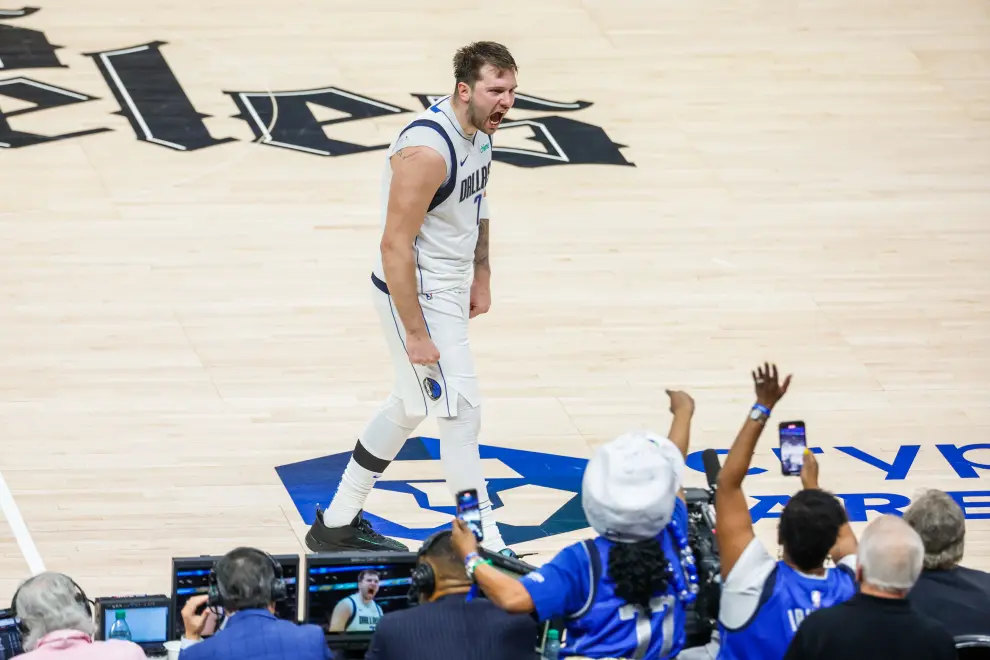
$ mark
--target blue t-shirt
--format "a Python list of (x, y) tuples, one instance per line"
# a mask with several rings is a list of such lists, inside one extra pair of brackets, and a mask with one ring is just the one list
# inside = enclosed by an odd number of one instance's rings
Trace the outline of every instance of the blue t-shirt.
[[(616, 595), (614, 583), (607, 574), (609, 551), (617, 544), (602, 537), (590, 541), (573, 544), (560, 551), (552, 560), (521, 580), (533, 600), (538, 617), (543, 620), (567, 617), (567, 646), (561, 650), (562, 657), (575, 656), (610, 658), (633, 657), (639, 649), (646, 649), (646, 657), (657, 660), (674, 657), (682, 650), (685, 642), (685, 608), (677, 597), (673, 581), (669, 583), (666, 592), (654, 594), (648, 619), (638, 607), (628, 604)], [(669, 526), (657, 538), (675, 570), (688, 582), (679, 561), (679, 549)], [(687, 528), (687, 507), (679, 497), (672, 515), (686, 534)]]
[(778, 660), (784, 657), (789, 645), (805, 617), (819, 609), (827, 608), (847, 600), (856, 594), (857, 588), (854, 575), (847, 565), (841, 564), (834, 569), (828, 569), (823, 577), (800, 573), (780, 560), (765, 581), (757, 608), (748, 621), (738, 628), (729, 628), (720, 619), (719, 626), (721, 644), (718, 660)]

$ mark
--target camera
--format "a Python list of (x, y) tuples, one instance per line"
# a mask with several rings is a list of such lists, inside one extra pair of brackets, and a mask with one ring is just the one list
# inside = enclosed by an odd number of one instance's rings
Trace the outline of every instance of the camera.
[(721, 591), (721, 566), (715, 534), (716, 526), (714, 505), (715, 489), (685, 488), (685, 497), (688, 513), (688, 541), (694, 555), (698, 573), (699, 592), (695, 601), (688, 607), (686, 621), (686, 647), (702, 646), (708, 643), (717, 624)]

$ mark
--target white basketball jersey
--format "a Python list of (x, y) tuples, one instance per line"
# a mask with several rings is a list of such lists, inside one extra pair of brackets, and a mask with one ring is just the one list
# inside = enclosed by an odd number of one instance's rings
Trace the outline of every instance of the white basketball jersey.
[(381, 608), (375, 601), (365, 604), (360, 595), (354, 594), (348, 597), (351, 602), (353, 609), (352, 615), (344, 630), (351, 632), (374, 632), (379, 621), (383, 615)]
[[(478, 225), (487, 206), (484, 197), (492, 161), (492, 144), (490, 136), (478, 130), (471, 139), (463, 131), (451, 107), (449, 96), (432, 106), (407, 125), (391, 145), (387, 153), (382, 184), (382, 208), (381, 225), (384, 229), (392, 173), (389, 159), (398, 151), (406, 147), (429, 146), (443, 156), (447, 166), (447, 176), (432, 201), (414, 246), (417, 284), (420, 293), (430, 293), (467, 285), (473, 277), (474, 255), (478, 237)], [(379, 252), (375, 268), (376, 277), (386, 281)]]

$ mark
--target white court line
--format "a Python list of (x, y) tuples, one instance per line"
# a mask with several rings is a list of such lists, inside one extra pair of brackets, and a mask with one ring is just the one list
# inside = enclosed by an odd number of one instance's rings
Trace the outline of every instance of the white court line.
[(0, 474), (0, 508), (8, 522), (12, 532), (33, 575), (46, 571), (44, 564), (11, 493), (1, 473)]

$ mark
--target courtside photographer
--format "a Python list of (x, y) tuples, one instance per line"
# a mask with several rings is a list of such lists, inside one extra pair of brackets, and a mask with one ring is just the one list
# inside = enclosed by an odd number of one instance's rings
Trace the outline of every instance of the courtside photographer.
[(688, 512), (681, 487), (695, 402), (686, 393), (668, 391), (673, 419), (668, 439), (646, 431), (625, 434), (599, 448), (586, 466), (582, 489), (582, 503), (587, 519), (599, 536), (567, 547), (542, 567), (518, 580), (501, 573), (478, 555), (477, 539), (462, 521), (454, 520), (453, 542), (470, 575), (496, 605), (509, 612), (535, 613), (539, 620), (566, 619), (566, 644), (561, 650), (561, 657), (674, 659), (684, 646), (686, 611), (699, 592), (696, 563), (688, 543)]

